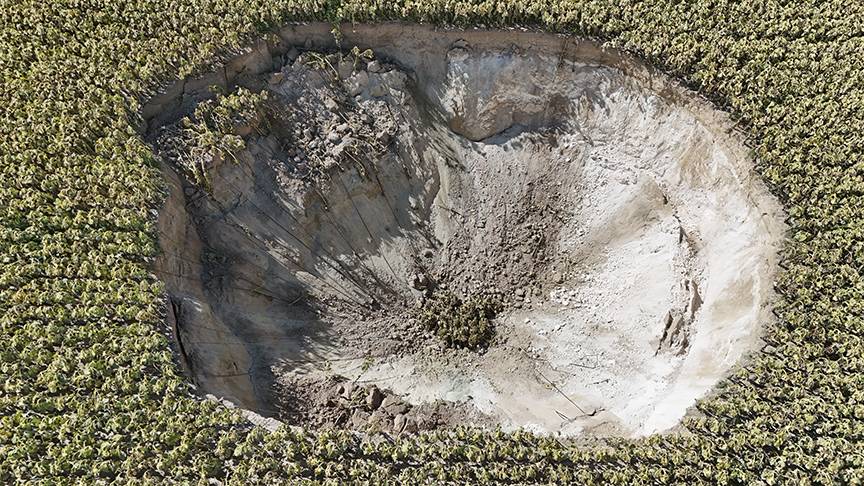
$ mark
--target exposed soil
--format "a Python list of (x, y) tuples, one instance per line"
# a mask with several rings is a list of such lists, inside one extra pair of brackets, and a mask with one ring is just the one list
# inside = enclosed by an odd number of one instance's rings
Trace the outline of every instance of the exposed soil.
[[(783, 230), (781, 209), (754, 174), (749, 153), (729, 132), (726, 118), (658, 74), (631, 60), (588, 43), (550, 35), (482, 31), (460, 32), (401, 25), (345, 27), (340, 52), (325, 25), (286, 26), (278, 44), (261, 44), (220, 71), (171, 89), (148, 105), (149, 138), (164, 161), (170, 192), (159, 222), (164, 253), (156, 264), (172, 300), (169, 317), (187, 373), (206, 392), (295, 425), (403, 433), (462, 424), (526, 428), (547, 433), (636, 436), (668, 429), (738, 361), (756, 346), (761, 325), (770, 319), (771, 284)], [(184, 154), (178, 119), (204, 97), (208, 83), (269, 91), (271, 98), (262, 124), (238, 131), (247, 146), (231, 160), (207, 159), (212, 187), (206, 189), (176, 171)], [(448, 347), (420, 324), (416, 310), (435, 288), (467, 298), (484, 294), (502, 302), (491, 344), (479, 350)], [(373, 48), (374, 58), (348, 52), (353, 45)]]

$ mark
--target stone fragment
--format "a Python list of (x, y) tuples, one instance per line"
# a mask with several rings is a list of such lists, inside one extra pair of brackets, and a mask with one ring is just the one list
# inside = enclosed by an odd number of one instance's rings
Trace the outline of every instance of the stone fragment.
[(373, 97), (382, 97), (387, 94), (387, 90), (385, 85), (380, 82), (380, 80), (376, 80), (376, 82), (372, 83), (369, 89), (369, 95)]
[(376, 410), (381, 404), (383, 400), (383, 395), (377, 387), (373, 385), (369, 390), (366, 399), (366, 403), (372, 410)]
[(348, 400), (350, 400), (355, 389), (356, 385), (352, 382), (345, 382), (339, 385), (338, 392), (340, 396)]
[(234, 132), (237, 136), (246, 137), (252, 133), (254, 129), (253, 125), (247, 124), (236, 126), (235, 125)]
[(416, 420), (412, 417), (408, 417), (406, 416), (405, 420), (405, 424), (402, 431), (406, 433), (416, 433), (418, 430), (418, 424)]
[(370, 415), (367, 424), (367, 431), (374, 432), (383, 431), (389, 428), (392, 423), (390, 418), (387, 414), (380, 410), (377, 410)]
[(339, 62), (337, 70), (340, 79), (345, 80), (350, 77), (354, 70), (354, 63), (347, 58)]
[(691, 296), (688, 305), (687, 310), (691, 319), (694, 318), (696, 313), (700, 308), (703, 302), (699, 293), (698, 288), (695, 282), (689, 282), (689, 287), (692, 287)]
[(408, 405), (403, 402), (399, 399), (393, 396), (388, 396), (384, 398), (381, 404), (381, 408), (391, 415), (396, 415), (403, 414), (408, 411)]
[(388, 145), (391, 139), (391, 137), (389, 133), (385, 131), (380, 131), (376, 136), (376, 140), (383, 145)]
[(407, 420), (405, 416), (401, 414), (399, 414), (394, 417), (393, 424), (393, 431), (398, 434), (402, 432), (405, 428)]
[(369, 83), (369, 76), (365, 71), (361, 71), (346, 81), (346, 89), (350, 96), (356, 96), (362, 94), (364, 90), (365, 90)]
[(297, 58), (300, 54), (298, 50), (294, 47), (292, 46), (290, 50), (286, 53), (286, 60), (289, 62), (293, 63)]
[(272, 85), (270, 86), (275, 86), (283, 82), (285, 78), (285, 74), (282, 72), (276, 72), (271, 75), (268, 79), (268, 84)]
[(426, 276), (420, 273), (417, 273), (412, 276), (411, 284), (414, 289), (419, 290), (423, 290), (428, 288), (428, 280)]
[(400, 91), (404, 88), (405, 84), (407, 81), (407, 77), (402, 71), (393, 70), (382, 74), (381, 75), (382, 82), (392, 89)]
[(358, 428), (365, 428), (369, 422), (370, 414), (367, 412), (358, 409), (354, 411), (353, 415), (351, 417), (350, 421), (353, 427)]

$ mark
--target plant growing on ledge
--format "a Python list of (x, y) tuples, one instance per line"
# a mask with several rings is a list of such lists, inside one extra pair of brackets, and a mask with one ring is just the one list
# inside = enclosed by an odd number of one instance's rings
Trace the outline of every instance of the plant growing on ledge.
[(422, 303), (418, 312), (418, 319), (423, 326), (432, 331), (450, 347), (463, 347), (474, 350), (486, 348), (494, 335), (494, 327), (492, 321), (501, 309), (501, 303), (495, 298), (488, 296), (473, 296), (465, 301), (450, 291), (439, 291)]
[(234, 154), (245, 148), (244, 136), (257, 129), (261, 122), (261, 111), (263, 104), (267, 99), (267, 91), (255, 93), (241, 87), (235, 92), (227, 94), (217, 94), (217, 98), (203, 101), (196, 107), (191, 117), (184, 117), (181, 122), (183, 133), (189, 147), (188, 160), (184, 161), (185, 168), (198, 184), (206, 188), (210, 187), (206, 167), (214, 157), (227, 158), (235, 158)]

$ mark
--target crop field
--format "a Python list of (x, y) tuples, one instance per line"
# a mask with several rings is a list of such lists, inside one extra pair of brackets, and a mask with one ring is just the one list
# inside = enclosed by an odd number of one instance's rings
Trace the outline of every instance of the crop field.
[[(216, 0), (5, 1), (0, 9), (0, 484), (864, 484), (864, 3), (831, 1), (394, 0)], [(592, 179), (572, 163), (559, 105), (569, 92), (596, 82), (618, 87), (583, 118), (598, 168), (650, 147), (683, 146), (708, 132), (716, 142), (692, 145), (699, 158), (722, 161), (703, 180), (682, 168), (688, 191), (678, 193), (610, 169)], [(577, 186), (587, 228), (611, 228), (584, 242), (618, 242), (642, 215), (653, 222), (631, 240), (669, 260), (667, 267), (625, 252), (602, 255), (619, 266), (578, 267), (569, 258), (583, 243), (564, 216), (571, 205), (561, 184)], [(526, 352), (539, 341), (548, 353), (625, 348), (634, 362), (616, 365), (612, 379), (598, 373), (604, 363), (581, 365), (581, 378), (548, 379), (555, 367)], [(604, 345), (571, 341), (576, 333), (607, 339), (601, 327), (578, 327), (602, 304), (611, 314), (649, 320), (657, 339)], [(678, 367), (661, 384), (684, 399), (649, 396), (644, 414), (630, 389), (649, 362)], [(631, 134), (640, 127), (623, 108), (636, 106), (664, 115), (644, 137), (619, 151), (594, 148), (595, 134)], [(544, 88), (556, 102), (532, 113), (517, 81), (473, 82), (492, 62)], [(560, 40), (591, 60), (555, 59), (575, 72), (572, 78), (543, 77), (544, 62)], [(448, 375), (460, 365), (493, 384), (512, 378), (512, 390), (487, 396)], [(710, 337), (747, 345), (712, 361), (697, 354), (711, 347), (704, 316), (727, 316)], [(666, 278), (673, 298), (654, 309), (655, 293), (627, 294), (626, 282)], [(430, 412), (419, 401), (402, 404), (396, 394), (459, 395), (460, 403)], [(735, 298), (756, 310), (739, 315), (716, 303), (715, 287), (730, 292), (742, 280), (749, 284)], [(332, 373), (380, 378), (394, 369), (398, 377), (386, 390), (334, 380)], [(301, 337), (308, 348), (285, 350), (300, 338), (271, 323), (286, 316), (314, 323)], [(523, 405), (546, 392), (569, 429)], [(724, 215), (713, 246), (690, 231), (716, 214)], [(264, 179), (276, 151), (292, 165)], [(640, 205), (642, 213), (606, 212), (609, 202)], [(512, 163), (526, 171), (507, 179), (491, 163)], [(754, 181), (734, 172), (745, 147)], [(250, 75), (259, 45), (275, 56)], [(553, 302), (568, 318), (557, 329), (548, 323)], [(318, 40), (293, 47), (286, 39), (312, 32)], [(679, 90), (699, 100), (676, 112)], [(487, 29), (506, 50), (481, 45)], [(357, 37), (376, 44), (374, 50), (351, 49)], [(631, 199), (612, 200), (619, 185), (633, 191)], [(571, 395), (602, 382), (604, 393)], [(521, 42), (543, 53), (532, 58), (515, 45)], [(448, 56), (442, 72), (426, 55)], [(247, 281), (242, 293), (220, 284)], [(428, 41), (426, 29), (451, 33)], [(495, 97), (473, 96), (493, 84)], [(307, 106), (308, 116), (284, 108)], [(486, 98), (501, 103), (483, 112)], [(749, 217), (765, 223), (752, 231)], [(663, 95), (643, 94), (645, 84)]]

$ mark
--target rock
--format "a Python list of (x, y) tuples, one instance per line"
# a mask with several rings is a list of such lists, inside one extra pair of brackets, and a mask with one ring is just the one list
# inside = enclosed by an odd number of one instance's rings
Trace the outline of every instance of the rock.
[(337, 143), (341, 141), (342, 139), (342, 135), (336, 131), (330, 131), (327, 136), (327, 140), (333, 143)]
[(350, 59), (345, 59), (339, 62), (337, 70), (340, 79), (345, 80), (349, 78), (352, 74), (354, 70), (354, 64)]
[(404, 427), (402, 431), (406, 433), (416, 433), (418, 430), (418, 424), (415, 418), (405, 416), (405, 423)]
[(376, 140), (380, 143), (385, 146), (389, 144), (391, 138), (389, 133), (385, 131), (381, 131), (383, 132), (379, 132), (376, 136)]
[(356, 387), (356, 385), (352, 382), (345, 382), (340, 384), (338, 388), (338, 392), (341, 397), (350, 400)]
[(308, 59), (301, 54), (294, 63), (291, 64), (290, 67), (286, 65), (282, 70), (289, 70), (294, 73), (299, 74), (307, 70), (308, 70)]
[(400, 71), (393, 70), (385, 73), (381, 74), (381, 78), (384, 84), (386, 84), (389, 88), (400, 91), (403, 89), (407, 80), (407, 76)]
[(332, 112), (334, 112), (338, 110), (339, 106), (337, 102), (331, 98), (330, 99), (329, 97), (324, 99), (324, 104), (327, 109)]
[(356, 96), (361, 94), (365, 90), (369, 83), (369, 76), (365, 71), (361, 71), (349, 79), (345, 83), (347, 92), (351, 96)]
[(403, 414), (408, 411), (408, 405), (403, 402), (399, 399), (393, 396), (388, 396), (384, 398), (381, 404), (381, 408), (391, 415), (396, 415)]
[(525, 290), (522, 288), (518, 288), (520, 289), (516, 289), (515, 294), (516, 296), (520, 297), (524, 297), (526, 294)]
[(276, 72), (269, 76), (268, 81), (268, 85), (269, 83), (272, 87), (273, 86), (277, 85), (283, 82), (285, 78), (285, 74), (282, 72)]
[(227, 90), (228, 84), (224, 70), (218, 70), (192, 79), (188, 79), (183, 85), (183, 90), (185, 97), (197, 101), (214, 97), (213, 86), (221, 90)]
[(399, 414), (394, 417), (393, 422), (393, 431), (398, 434), (404, 430), (406, 425), (407, 419), (404, 415)]
[(349, 126), (347, 123), (343, 123), (336, 126), (336, 131), (340, 133), (344, 133), (348, 131), (349, 131)]
[(367, 66), (368, 71), (373, 73), (377, 73), (381, 71), (381, 65), (379, 61), (375, 60), (369, 62)]
[(381, 97), (387, 95), (387, 87), (379, 81), (371, 85), (369, 89), (369, 95), (373, 97)]
[(384, 398), (381, 392), (376, 386), (372, 386), (369, 390), (366, 399), (366, 403), (372, 410), (376, 410), (381, 404)]
[(425, 290), (428, 286), (428, 280), (426, 276), (418, 273), (413, 275), (411, 282), (413, 288), (417, 290)]
[(357, 409), (359, 410), (355, 410), (350, 420), (352, 426), (356, 428), (365, 428), (369, 422), (370, 414), (367, 412)]
[(371, 432), (376, 432), (385, 430), (390, 427), (392, 423), (390, 418), (387, 414), (379, 410), (372, 413), (368, 419), (367, 424), (367, 429)]
[(297, 58), (300, 54), (296, 47), (292, 46), (290, 50), (287, 52), (285, 56), (287, 61), (293, 63)]
[(423, 252), (423, 257), (430, 259), (434, 257), (434, 250), (426, 248)]
[(689, 286), (692, 287), (692, 292), (690, 300), (687, 307), (688, 312), (691, 320), (694, 318), (696, 313), (700, 308), (703, 302), (699, 293), (698, 288), (695, 282), (690, 282)]

